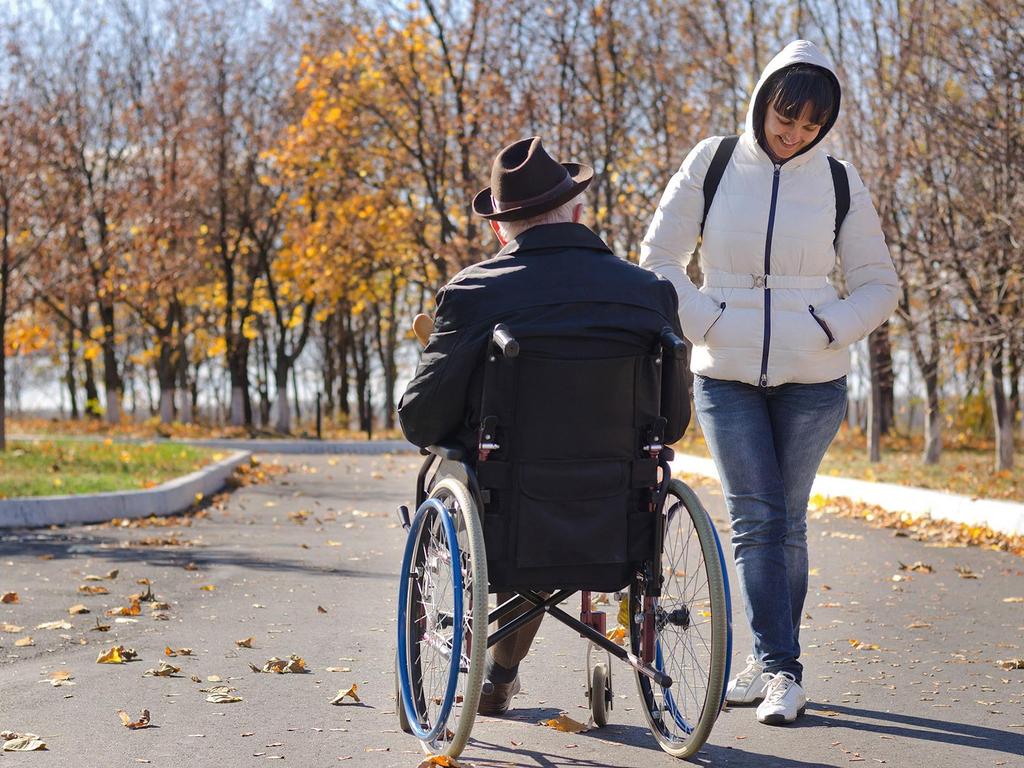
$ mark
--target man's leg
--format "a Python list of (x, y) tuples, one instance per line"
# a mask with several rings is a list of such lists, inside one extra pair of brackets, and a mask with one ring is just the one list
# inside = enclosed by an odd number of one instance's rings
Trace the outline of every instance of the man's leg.
[[(482, 715), (500, 715), (506, 712), (513, 698), (520, 690), (518, 675), (519, 664), (526, 657), (543, 618), (542, 614), (494, 645), (489, 651), (486, 676), (491, 686), (482, 694), (478, 710)], [(526, 604), (501, 620), (498, 627), (504, 626), (530, 609), (532, 605)], [(514, 593), (497, 593), (498, 606), (514, 597)], [(540, 593), (545, 597), (550, 596), (546, 593)]]

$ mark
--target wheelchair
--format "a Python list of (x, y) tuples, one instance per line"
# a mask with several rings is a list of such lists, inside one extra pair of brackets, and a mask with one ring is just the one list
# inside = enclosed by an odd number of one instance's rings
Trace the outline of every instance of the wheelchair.
[[(483, 369), (480, 432), (475, 461), (469, 460), (463, 447), (448, 443), (421, 449), (426, 458), (417, 477), (415, 514), (400, 506), (401, 525), (408, 531), (399, 584), (396, 671), (397, 710), (402, 730), (415, 736), (428, 754), (458, 757), (469, 740), (485, 679), (486, 649), (544, 613), (587, 639), (586, 689), (594, 725), (603, 727), (614, 704), (611, 658), (625, 662), (634, 673), (646, 723), (663, 751), (680, 759), (694, 755), (706, 741), (723, 705), (732, 644), (730, 596), (723, 550), (711, 519), (690, 487), (670, 476), (671, 448), (664, 444), (681, 436), (687, 416), (679, 416), (687, 347), (666, 327), (647, 354), (606, 358), (558, 356), (500, 324), (493, 329)], [(608, 633), (607, 614), (593, 605), (593, 593), (616, 594), (620, 627)], [(578, 619), (558, 606), (580, 591), (581, 611)], [(490, 593), (510, 593), (514, 597), (490, 608)]]

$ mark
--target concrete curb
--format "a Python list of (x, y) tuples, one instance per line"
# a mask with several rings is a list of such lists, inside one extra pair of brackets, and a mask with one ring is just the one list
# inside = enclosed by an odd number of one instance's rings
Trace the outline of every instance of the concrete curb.
[[(812, 493), (828, 497), (846, 497), (881, 507), (886, 510), (974, 525), (985, 525), (999, 532), (1012, 535), (1024, 535), (1024, 504), (1020, 503), (976, 498), (920, 488), (837, 477), (818, 474), (812, 487)], [(691, 455), (677, 454), (671, 465), (673, 472), (686, 472), (719, 479), (719, 475), (713, 460)]]
[(190, 474), (172, 480), (150, 489), (89, 494), (40, 497), (0, 500), (0, 528), (33, 527), (103, 522), (115, 518), (133, 518), (179, 513), (194, 504), (197, 493), (208, 496), (222, 489), (227, 479), (239, 465), (248, 460), (251, 454), (247, 451), (235, 451), (230, 456)]

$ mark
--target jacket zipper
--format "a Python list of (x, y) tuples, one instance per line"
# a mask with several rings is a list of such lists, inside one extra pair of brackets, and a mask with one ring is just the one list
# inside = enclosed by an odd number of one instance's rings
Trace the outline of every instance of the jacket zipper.
[(759, 381), (760, 387), (768, 387), (767, 373), (771, 333), (771, 291), (767, 283), (767, 277), (770, 273), (770, 261), (772, 240), (780, 176), (781, 165), (775, 163), (774, 167), (770, 207), (764, 255), (764, 273), (765, 277), (764, 298), (764, 331), (761, 370)]

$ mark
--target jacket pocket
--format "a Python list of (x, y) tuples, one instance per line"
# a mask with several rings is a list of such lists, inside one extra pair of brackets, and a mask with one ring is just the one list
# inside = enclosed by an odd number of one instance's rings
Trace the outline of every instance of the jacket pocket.
[(627, 561), (627, 526), (631, 489), (630, 462), (616, 460), (530, 463), (520, 465), (516, 553), (518, 567), (544, 567), (622, 563)]
[(725, 311), (727, 305), (724, 301), (719, 304), (719, 312), (715, 319), (707, 329), (704, 333), (703, 337), (706, 342), (708, 337), (711, 331), (721, 318)]
[(816, 314), (815, 309), (813, 305), (809, 305), (808, 309), (812, 317), (826, 335), (829, 345), (831, 345), (835, 340), (831, 331), (825, 321)]

